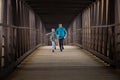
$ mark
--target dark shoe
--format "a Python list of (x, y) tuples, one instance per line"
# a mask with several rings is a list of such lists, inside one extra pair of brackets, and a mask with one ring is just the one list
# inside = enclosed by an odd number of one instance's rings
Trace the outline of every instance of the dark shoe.
[(51, 51), (54, 52), (54, 50)]
[(61, 48), (64, 50), (64, 47)]
[(60, 48), (61, 53), (62, 52), (62, 48)]

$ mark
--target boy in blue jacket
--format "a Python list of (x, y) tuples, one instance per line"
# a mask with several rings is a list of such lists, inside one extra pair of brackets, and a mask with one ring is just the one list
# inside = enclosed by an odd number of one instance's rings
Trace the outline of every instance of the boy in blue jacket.
[(63, 24), (59, 24), (59, 26), (56, 31), (57, 38), (59, 39), (60, 52), (61, 51), (64, 49), (63, 44), (63, 40), (67, 37), (67, 33), (66, 29), (61, 25)]

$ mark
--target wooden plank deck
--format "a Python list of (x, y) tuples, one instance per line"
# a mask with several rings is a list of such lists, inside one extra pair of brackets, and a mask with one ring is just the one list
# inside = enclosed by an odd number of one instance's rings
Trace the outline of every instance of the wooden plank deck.
[(119, 74), (113, 70), (109, 68), (106, 67), (107, 64), (104, 63), (100, 60), (88, 52), (75, 46), (65, 46), (65, 50), (62, 52), (60, 52), (58, 46), (57, 49), (53, 54), (51, 51), (51, 47), (49, 46), (44, 46), (39, 48), (35, 51), (19, 65), (17, 69), (6, 79), (9, 80), (120, 80)]

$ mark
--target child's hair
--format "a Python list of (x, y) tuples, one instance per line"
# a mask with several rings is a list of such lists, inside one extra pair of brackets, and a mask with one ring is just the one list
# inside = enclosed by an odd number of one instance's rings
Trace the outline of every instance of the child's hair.
[(50, 29), (53, 31), (55, 31), (55, 28)]

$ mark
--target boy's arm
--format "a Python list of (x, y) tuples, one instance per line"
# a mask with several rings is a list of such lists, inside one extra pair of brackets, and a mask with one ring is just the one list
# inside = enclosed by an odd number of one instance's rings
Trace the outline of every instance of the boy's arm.
[(58, 32), (58, 28), (56, 31), (56, 37), (58, 38), (59, 37)]
[(67, 32), (65, 28), (64, 29), (65, 34), (64, 38), (68, 37), (67, 36)]

